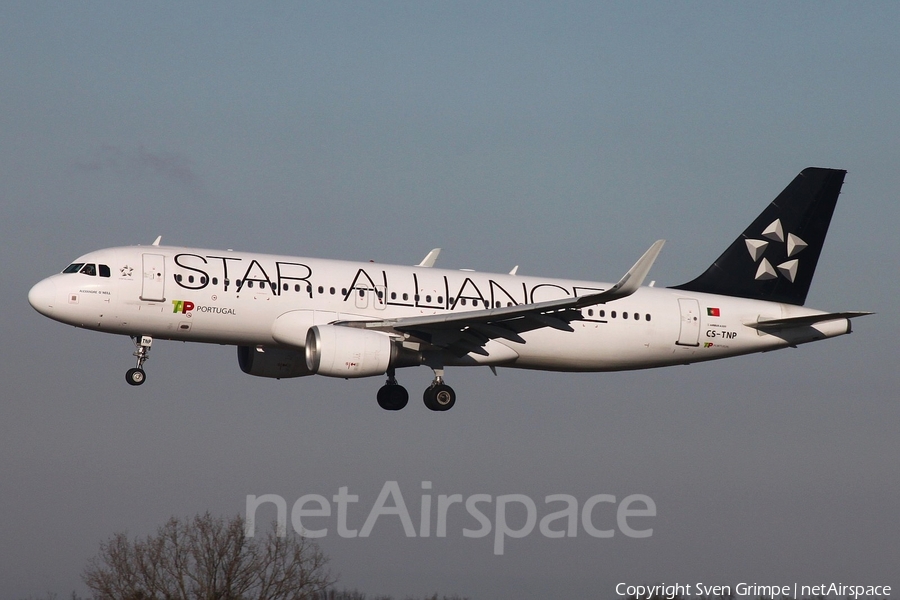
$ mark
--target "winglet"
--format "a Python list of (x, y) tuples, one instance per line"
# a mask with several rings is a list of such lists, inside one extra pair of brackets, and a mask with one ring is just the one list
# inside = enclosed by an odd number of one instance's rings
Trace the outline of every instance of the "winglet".
[(422, 261), (416, 266), (423, 267), (433, 267), (437, 258), (441, 251), (441, 248), (435, 248), (430, 251)]
[(159, 235), (151, 245), (154, 246), (159, 246), (161, 241), (161, 235)]
[(659, 240), (654, 243), (617, 283), (608, 290), (599, 293), (581, 297), (575, 307), (581, 307), (614, 300), (631, 295), (639, 289), (664, 245), (665, 240)]

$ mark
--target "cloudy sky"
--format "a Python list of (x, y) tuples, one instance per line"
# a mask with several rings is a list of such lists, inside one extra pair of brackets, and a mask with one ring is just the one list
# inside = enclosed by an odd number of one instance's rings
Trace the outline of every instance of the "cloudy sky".
[[(383, 518), (368, 538), (320, 540), (344, 587), (391, 595), (457, 594), (482, 598), (613, 597), (616, 582), (900, 585), (896, 562), (900, 500), (897, 239), (900, 138), (900, 7), (894, 4), (546, 3), (203, 3), (5, 2), (0, 7), (0, 247), (3, 357), (0, 363), (0, 598), (87, 592), (78, 576), (101, 542), (118, 530), (145, 536), (172, 516), (243, 514), (246, 495), (279, 494), (290, 504), (304, 494), (336, 495), (342, 486), (361, 498), (348, 518), (359, 529), (385, 482), (397, 481), (416, 521), (423, 480), (434, 494), (527, 494), (546, 515), (545, 495), (649, 495), (658, 507), (650, 538), (546, 538), (536, 531), (493, 554), (493, 537), (463, 537), (476, 523), (462, 512), (449, 520), (447, 538), (406, 538), (398, 518)], [(807, 303), (820, 309), (877, 311), (855, 322), (855, 334), (792, 350), (687, 367), (618, 374), (559, 374), (459, 368), (446, 375), (460, 397), (450, 413), (432, 414), (417, 399), (432, 375), (425, 367), (400, 372), (413, 400), (402, 413), (385, 413), (373, 401), (380, 380), (259, 380), (240, 372), (233, 347), (155, 343), (145, 386), (131, 389), (122, 376), (133, 363), (130, 340), (71, 328), (41, 317), (26, 302), (28, 287), (90, 249), (163, 240), (171, 244), (413, 264), (438, 245), (443, 267), (565, 277), (613, 281), (657, 238), (669, 240), (650, 277), (662, 285), (677, 285), (701, 273), (802, 167), (845, 167), (849, 172)]]

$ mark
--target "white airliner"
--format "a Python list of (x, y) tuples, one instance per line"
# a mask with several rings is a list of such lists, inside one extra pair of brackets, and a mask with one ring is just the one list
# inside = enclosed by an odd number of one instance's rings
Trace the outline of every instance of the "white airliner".
[(692, 363), (778, 349), (850, 333), (850, 319), (870, 312), (824, 312), (803, 307), (845, 174), (843, 170), (812, 168), (804, 169), (707, 270), (691, 282), (670, 288), (641, 287), (664, 242), (658, 240), (616, 284), (534, 277), (455, 270), (433, 269), (437, 248), (415, 267), (164, 246), (158, 244), (104, 249), (82, 255), (61, 273), (38, 282), (28, 293), (29, 302), (40, 314), (77, 327), (130, 336), (135, 341), (137, 362), (126, 374), (127, 383), (140, 386), (145, 380), (144, 365), (154, 338), (237, 345), (240, 369), (251, 375), (280, 378), (320, 375), (343, 378), (388, 375), (377, 396), (380, 407), (399, 411), (408, 403), (408, 393), (394, 378), (399, 367), (428, 365), (436, 377), (424, 394), (426, 407), (439, 412), (455, 404), (455, 391), (443, 382), (445, 366), (488, 366), (560, 371), (616, 371)]

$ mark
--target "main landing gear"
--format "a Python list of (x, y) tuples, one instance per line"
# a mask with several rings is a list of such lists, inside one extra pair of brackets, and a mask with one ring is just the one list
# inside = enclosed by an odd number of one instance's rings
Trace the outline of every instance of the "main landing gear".
[(143, 384), (146, 378), (145, 372), (142, 365), (149, 359), (149, 354), (152, 343), (152, 337), (148, 336), (132, 336), (136, 349), (133, 354), (137, 359), (135, 368), (129, 369), (126, 373), (126, 380), (130, 385), (135, 386)]
[[(443, 369), (435, 369), (435, 378), (431, 385), (424, 391), (423, 398), (426, 407), (434, 411), (446, 411), (454, 406), (456, 398), (454, 390), (449, 386), (443, 383)], [(380, 407), (386, 410), (397, 411), (405, 407), (409, 399), (409, 395), (406, 389), (397, 382), (393, 368), (387, 371), (388, 378), (384, 386), (380, 388), (377, 394), (377, 400)]]
[(436, 411), (446, 411), (454, 406), (456, 398), (454, 390), (443, 382), (443, 368), (434, 368), (435, 378), (430, 387), (426, 389), (423, 395), (424, 404), (431, 410)]
[(406, 389), (397, 382), (394, 369), (389, 369), (387, 373), (388, 377), (385, 385), (380, 388), (377, 394), (377, 400), (380, 407), (386, 410), (395, 411), (400, 410), (406, 406), (409, 399), (409, 395)]

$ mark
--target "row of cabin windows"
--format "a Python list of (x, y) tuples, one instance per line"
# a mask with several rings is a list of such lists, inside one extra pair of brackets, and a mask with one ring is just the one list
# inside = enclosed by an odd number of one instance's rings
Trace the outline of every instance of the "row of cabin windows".
[[(458, 301), (463, 306), (467, 306), (467, 300), (471, 300), (472, 306), (476, 307), (483, 304), (485, 308), (490, 308), (490, 302), (481, 300), (463, 298)], [(101, 264), (101, 276), (109, 277), (109, 268)], [(403, 301), (409, 301), (409, 293), (403, 293), (399, 295)], [(602, 309), (597, 312), (600, 318), (606, 318), (606, 311)], [(330, 286), (327, 292), (331, 295), (336, 295), (336, 288)], [(294, 284), (294, 292), (300, 292), (302, 288), (300, 284)], [(325, 294), (324, 286), (317, 286), (318, 294)], [(640, 320), (640, 313), (631, 313), (633, 320)], [(205, 286), (207, 281), (206, 277), (201, 276), (198, 281)], [(390, 292), (391, 300), (396, 300), (398, 296), (397, 292)], [(358, 289), (359, 297), (364, 297), (367, 290)], [(246, 282), (247, 287), (252, 289), (255, 281), (251, 280)], [(432, 295), (425, 295), (425, 302), (432, 303)], [(610, 311), (610, 318), (617, 319), (617, 311)], [(622, 319), (629, 319), (629, 312), (621, 312)], [(194, 283), (195, 279), (194, 275), (189, 275), (187, 279), (189, 283)], [(436, 296), (437, 304), (443, 304), (443, 296)], [(282, 291), (289, 291), (290, 285), (284, 282)], [(77, 272), (77, 268), (73, 271), (68, 270), (81, 265), (71, 265), (65, 272)], [(379, 299), (383, 299), (383, 292), (379, 289), (376, 293)], [(588, 316), (594, 316), (595, 311), (591, 308), (587, 310)], [(174, 276), (178, 282), (182, 282), (183, 278), (181, 274)], [(219, 280), (214, 276), (210, 282), (216, 286)], [(307, 284), (306, 289), (307, 293), (312, 293), (312, 286)], [(347, 296), (347, 289), (342, 287), (341, 292), (342, 296)], [(271, 283), (272, 292), (277, 291), (277, 284)], [(495, 301), (495, 307), (499, 309), (502, 305), (501, 301)], [(415, 293), (414, 298), (416, 302), (420, 301), (420, 295)], [(644, 319), (649, 322), (651, 318), (650, 314), (645, 314)], [(448, 302), (452, 305), (454, 301), (454, 297), (449, 297)], [(259, 282), (260, 289), (266, 286), (263, 282)], [(235, 282), (238, 287), (242, 284), (240, 279)], [(507, 302), (505, 306), (513, 306), (513, 302)], [(229, 280), (225, 279), (224, 284), (229, 285)], [(94, 266), (86, 264), (85, 268)], [(102, 273), (105, 267), (106, 275)]]
[[(409, 293), (403, 293), (399, 295), (403, 301), (409, 301)], [(186, 277), (188, 283), (195, 284), (195, 278), (192, 274)], [(184, 281), (183, 275), (176, 273), (175, 280), (180, 283)], [(318, 286), (316, 291), (320, 294), (325, 294), (325, 286)], [(202, 275), (199, 279), (200, 285), (205, 285), (208, 279)], [(303, 289), (300, 284), (294, 284), (294, 292), (299, 292)], [(383, 291), (377, 289), (376, 294), (379, 299), (383, 299), (384, 295)], [(247, 288), (254, 288), (254, 280), (246, 281)], [(333, 286), (328, 289), (329, 295), (335, 295), (337, 291)], [(283, 291), (290, 291), (290, 284), (284, 283), (282, 287)], [(397, 292), (390, 292), (391, 300), (396, 300), (398, 296)], [(472, 306), (477, 306), (483, 302), (472, 298)], [(358, 292), (360, 297), (364, 297), (367, 291), (359, 288)], [(432, 303), (432, 295), (425, 295), (425, 302)], [(210, 280), (213, 285), (218, 285), (218, 278), (214, 277)], [(436, 296), (437, 303), (443, 304), (443, 296)], [(341, 296), (347, 296), (347, 288), (341, 288)], [(467, 305), (467, 299), (463, 298), (459, 301), (462, 306)], [(307, 293), (312, 293), (312, 286), (307, 284), (306, 289)], [(277, 290), (277, 284), (270, 283), (273, 292)], [(414, 294), (414, 300), (418, 302), (421, 298), (419, 294)], [(265, 282), (258, 282), (261, 290), (265, 287)], [(490, 302), (483, 301), (484, 307), (489, 308)], [(239, 278), (235, 283), (238, 287), (242, 286)], [(230, 280), (224, 279), (224, 284), (229, 286)], [(498, 301), (495, 306), (499, 307), (503, 304)], [(452, 305), (453, 297), (447, 299)], [(513, 302), (508, 302), (506, 306), (512, 306)]]
[[(641, 314), (636, 312), (631, 314), (631, 318), (635, 320), (641, 320)], [(600, 309), (597, 316), (601, 318), (606, 318), (606, 312), (604, 309)], [(623, 311), (621, 314), (621, 318), (625, 320), (629, 319), (629, 312)], [(614, 310), (609, 313), (610, 318), (614, 319), (617, 318), (617, 311)], [(587, 312), (588, 316), (594, 316), (594, 309), (590, 308)], [(651, 314), (645, 314), (644, 319), (649, 322), (651, 319)]]
[[(206, 276), (201, 276), (195, 279), (195, 276), (189, 275), (186, 279), (191, 285), (197, 281), (202, 285), (206, 285), (208, 280)], [(185, 279), (181, 274), (175, 274), (175, 280), (181, 284)], [(247, 288), (254, 288), (254, 280), (245, 281)], [(217, 277), (213, 277), (209, 282), (213, 285), (218, 285), (219, 281)], [(271, 282), (269, 285), (273, 292), (277, 291), (277, 284)], [(224, 286), (229, 286), (232, 282), (228, 279), (223, 279)], [(266, 286), (264, 282), (255, 282), (259, 284), (259, 288), (262, 289)], [(235, 280), (236, 286), (241, 287), (242, 280)], [(286, 291), (290, 290), (288, 284), (284, 284), (283, 289)], [(300, 285), (295, 285), (295, 291), (301, 291)], [(307, 285), (307, 291), (311, 292), (311, 287)]]
[(72, 263), (62, 272), (66, 274), (78, 273), (90, 276), (96, 276), (99, 274), (100, 277), (108, 278), (112, 275), (109, 266), (103, 264), (97, 265), (90, 263)]

